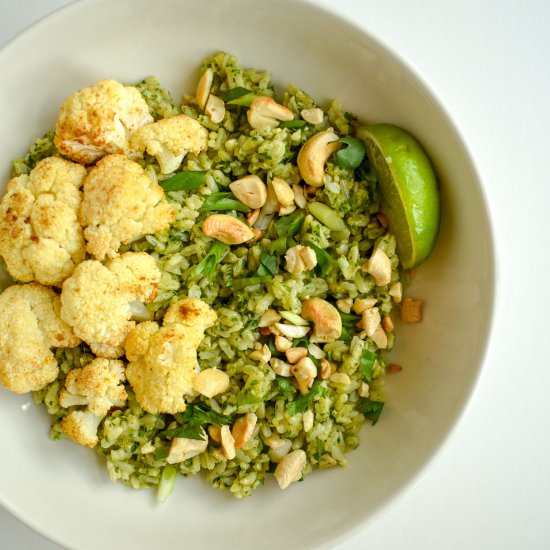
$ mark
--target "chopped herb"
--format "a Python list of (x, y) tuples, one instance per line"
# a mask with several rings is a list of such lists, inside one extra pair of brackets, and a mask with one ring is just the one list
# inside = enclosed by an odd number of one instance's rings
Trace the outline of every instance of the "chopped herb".
[(376, 359), (376, 355), (372, 350), (364, 349), (360, 359), (361, 371), (363, 375), (367, 381), (372, 381), (372, 370)]
[(239, 407), (254, 404), (258, 404), (263, 402), (265, 398), (248, 393), (247, 392), (237, 395), (237, 406)]
[(384, 406), (384, 402), (373, 401), (368, 399), (360, 401), (362, 402), (355, 408), (364, 415), (365, 419), (371, 421), (372, 425), (376, 424), (379, 418), (381, 413)]
[(324, 452), (324, 443), (322, 440), (318, 440), (317, 444), (317, 448), (315, 456), (317, 462), (320, 462), (320, 460)]
[(155, 449), (154, 454), (154, 459), (157, 461), (163, 460), (168, 457), (169, 452), (167, 447), (163, 445)]
[(341, 335), (339, 339), (344, 342), (347, 343), (351, 342), (353, 335), (354, 331), (353, 328), (350, 328), (345, 325), (342, 326), (342, 331)]
[(315, 275), (323, 277), (327, 275), (332, 269), (334, 265), (334, 261), (330, 255), (326, 251), (312, 243), (311, 241), (307, 241), (305, 244), (312, 249), (313, 249), (316, 255), (317, 262), (317, 266), (313, 269)]
[(219, 211), (229, 211), (233, 210), (245, 213), (251, 212), (251, 209), (236, 199), (234, 197), (231, 192), (217, 192), (207, 196), (199, 210), (200, 212)]
[(298, 129), (303, 129), (307, 124), (307, 122), (303, 120), (292, 120), (288, 121), (283, 121), (279, 123), (279, 127), (281, 128)]
[(272, 357), (280, 358), (285, 357), (285, 355), (277, 350), (274, 343), (275, 338), (276, 337), (272, 336), (269, 340), (268, 345)]
[(305, 411), (316, 396), (326, 396), (327, 391), (326, 387), (322, 386), (319, 382), (315, 381), (313, 385), (312, 389), (306, 394), (302, 396), (298, 399), (294, 401), (287, 404), (287, 412), (292, 416), (296, 414), (305, 412)]
[(246, 88), (242, 87), (236, 87), (230, 89), (223, 93), (220, 97), (226, 104), (233, 105), (249, 106), (252, 102), (257, 96), (250, 90)]
[(277, 386), (278, 392), (282, 397), (287, 398), (292, 394), (293, 386), (289, 379), (281, 376), (277, 375), (275, 379)]
[(300, 230), (302, 225), (305, 218), (305, 212), (298, 210), (287, 216), (282, 217), (275, 223), (275, 227), (278, 237), (291, 237), (297, 234)]
[(353, 170), (359, 167), (365, 158), (365, 144), (359, 139), (347, 136), (338, 140), (338, 142), (346, 145), (346, 147), (338, 150), (334, 155), (336, 164), (341, 168)]
[(272, 282), (274, 276), (270, 275), (266, 275), (264, 276), (259, 276), (247, 278), (235, 279), (231, 282), (231, 287), (237, 290), (244, 288), (249, 285), (262, 284)]
[(196, 440), (205, 440), (205, 433), (202, 425), (188, 425), (162, 431), (160, 435), (164, 437), (195, 439)]
[(357, 322), (361, 321), (361, 316), (359, 315), (352, 314), (346, 313), (339, 311), (340, 316), (342, 320), (342, 323), (348, 326), (355, 326)]
[(267, 473), (269, 473), (273, 474), (275, 471), (277, 467), (277, 463), (271, 462), (270, 461), (268, 468)]
[(274, 275), (276, 274), (278, 267), (277, 256), (273, 255), (266, 252), (262, 252), (259, 259), (260, 265), (256, 273), (257, 276)]
[(167, 192), (171, 191), (192, 190), (198, 189), (200, 187), (205, 184), (206, 172), (202, 171), (184, 171), (176, 174), (170, 178), (160, 183), (161, 187)]
[(158, 435), (166, 437), (179, 437), (191, 439), (204, 440), (205, 436), (203, 426), (211, 424), (218, 425), (229, 424), (233, 421), (231, 417), (216, 412), (210, 409), (203, 404), (190, 404), (184, 412), (175, 414), (174, 418), (180, 426), (175, 428), (169, 429), (162, 432)]
[(303, 336), (305, 337), (298, 338), (293, 340), (293, 347), (303, 347), (307, 348), (309, 345), (309, 340), (307, 336)]
[(212, 276), (215, 271), (217, 265), (221, 263), (222, 260), (230, 249), (230, 246), (217, 240), (207, 254), (193, 269), (190, 273), (191, 278), (202, 276), (208, 279)]
[(281, 254), (285, 253), (288, 249), (287, 240), (288, 242), (287, 236), (283, 236), (271, 242), (270, 250), (271, 254), (272, 254), (276, 253), (281, 255)]

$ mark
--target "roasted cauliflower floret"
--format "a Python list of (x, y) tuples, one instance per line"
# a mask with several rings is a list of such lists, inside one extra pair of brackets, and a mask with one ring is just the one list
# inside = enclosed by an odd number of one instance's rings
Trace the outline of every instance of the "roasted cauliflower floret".
[(102, 418), (89, 411), (84, 410), (79, 412), (75, 410), (66, 415), (61, 422), (61, 426), (64, 433), (67, 437), (84, 446), (94, 448), (98, 442), (97, 431)]
[(84, 367), (71, 370), (66, 377), (65, 387), (60, 394), (60, 405), (66, 408), (73, 406), (87, 406), (84, 411), (71, 411), (63, 419), (61, 425), (64, 432), (67, 436), (82, 445), (92, 447), (97, 444), (97, 428), (100, 422), (107, 414), (112, 407), (121, 407), (125, 405), (128, 396), (124, 387), (125, 375), (122, 361), (97, 358)]
[(104, 155), (111, 153), (127, 153), (127, 136), (141, 126), (153, 122), (148, 105), (136, 88), (132, 86), (126, 86), (114, 80), (102, 80), (96, 84), (82, 89), (69, 96), (61, 106), (56, 123), (54, 143), (60, 152), (71, 159), (83, 164), (92, 164)]
[(145, 152), (157, 158), (162, 174), (167, 174), (175, 171), (180, 165), (187, 152), (198, 154), (207, 147), (208, 132), (200, 123), (186, 115), (178, 115), (173, 117), (161, 120), (141, 127), (132, 134), (129, 141), (129, 156), (133, 158), (141, 156)]
[(215, 323), (217, 315), (207, 304), (198, 299), (183, 299), (170, 306), (164, 318), (162, 328), (153, 322), (142, 323), (129, 333), (125, 343), (126, 355), (129, 361), (126, 372), (126, 376), (136, 395), (137, 400), (146, 411), (152, 413), (174, 413), (184, 411), (186, 407), (185, 396), (192, 393), (197, 367), (197, 349), (204, 336), (204, 331)]
[(51, 348), (76, 346), (81, 342), (71, 328), (59, 317), (59, 296), (51, 289), (35, 283), (24, 285), (14, 285), (5, 290), (0, 296), (0, 382), (7, 388), (17, 393), (24, 393), (41, 389), (57, 377), (59, 368)]
[(4, 257), (9, 273), (16, 279), (23, 282), (37, 281), (45, 285), (60, 286), (63, 281), (71, 275), (76, 265), (85, 258), (85, 246), (82, 229), (78, 220), (78, 212), (81, 202), (80, 188), (86, 174), (86, 169), (79, 165), (54, 156), (39, 162), (29, 175), (22, 175), (13, 179), (8, 183), (7, 191), (0, 204), (0, 254)]
[(85, 179), (83, 190), (83, 199), (80, 215), (81, 224), (85, 227), (84, 234), (87, 241), (87, 252), (99, 260), (115, 256), (122, 243), (126, 244), (147, 234), (151, 234), (168, 228), (174, 219), (174, 211), (165, 199), (163, 189), (148, 177), (141, 166), (122, 155), (109, 155), (98, 162)]
[(128, 252), (104, 265), (94, 260), (87, 260), (78, 265), (72, 276), (64, 282), (61, 298), (61, 318), (74, 328), (74, 332), (88, 344), (97, 356), (115, 359), (124, 353), (122, 346), (129, 331), (136, 325), (133, 320), (132, 302), (151, 302), (156, 296), (161, 273), (151, 255), (139, 252)]

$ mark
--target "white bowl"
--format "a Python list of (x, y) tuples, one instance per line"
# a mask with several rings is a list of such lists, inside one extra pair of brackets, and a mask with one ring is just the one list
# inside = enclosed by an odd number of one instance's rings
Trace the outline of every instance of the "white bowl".
[(0, 388), (0, 432), (4, 438), (0, 458), (0, 503), (40, 533), (73, 549), (131, 550), (178, 547), (255, 549), (327, 547), (346, 536), (370, 518), (416, 478), (448, 436), (470, 396), (480, 370), (488, 338), (493, 302), (493, 248), (489, 221), (477, 174), (455, 127), (424, 83), (400, 59), (370, 36), (333, 15), (296, 0), (208, 0), (166, 0), (158, 3), (147, 0), (89, 0), (72, 5), (46, 18), (0, 51), (0, 96), (0, 176), (7, 182), (11, 159), (23, 154), (35, 138), (52, 128), (59, 105), (70, 92), (105, 77), (131, 82), (153, 73), (179, 97), (184, 91), (192, 93), (200, 59), (220, 49), (236, 54), (245, 66), (270, 69), (277, 84), (296, 83), (319, 99), (338, 98), (346, 108), (368, 121), (388, 121), (406, 127), (418, 137), (433, 159), (441, 179), (443, 210), (441, 236), (432, 257), (422, 266), (409, 293), (425, 300), (425, 318), (421, 325), (399, 326), (395, 358), (405, 369), (388, 380), (389, 402), (376, 428), (365, 426), (360, 447), (350, 455), (348, 468), (319, 471), (283, 493), (271, 482), (243, 502), (210, 488), (201, 478), (181, 480), (166, 505), (156, 505), (153, 491), (135, 491), (111, 482), (95, 454), (66, 441), (54, 443), (48, 439), (49, 418), (28, 396), (16, 396)]

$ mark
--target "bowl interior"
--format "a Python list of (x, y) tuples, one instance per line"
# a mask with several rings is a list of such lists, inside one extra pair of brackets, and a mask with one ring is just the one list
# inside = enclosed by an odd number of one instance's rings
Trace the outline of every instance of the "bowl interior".
[(330, 545), (366, 520), (416, 478), (453, 427), (470, 394), (480, 368), (487, 341), (493, 302), (493, 252), (490, 228), (477, 175), (453, 125), (427, 88), (399, 59), (371, 37), (331, 14), (296, 0), (275, 0), (259, 4), (253, 0), (211, 1), (86, 0), (53, 14), (1, 50), (0, 138), (2, 186), (8, 179), (11, 159), (23, 155), (32, 141), (52, 127), (61, 101), (71, 92), (107, 76), (131, 83), (153, 73), (177, 96), (194, 91), (199, 63), (207, 55), (222, 49), (236, 55), (245, 66), (270, 69), (278, 86), (295, 83), (320, 100), (339, 99), (345, 108), (367, 121), (389, 121), (413, 131), (432, 157), (441, 178), (443, 209), (441, 236), (430, 260), (422, 266), (407, 294), (425, 300), (424, 321), (419, 325), (399, 326), (394, 358), (405, 370), (387, 380), (389, 402), (377, 428), (364, 427), (361, 446), (349, 455), (349, 467), (316, 473), (283, 493), (271, 481), (244, 502), (209, 488), (201, 479), (180, 479), (168, 503), (158, 507), (151, 491), (136, 492), (111, 483), (95, 455), (68, 442), (51, 442), (48, 438), (49, 419), (27, 396), (16, 396), (0, 388), (0, 427), (7, 451), (0, 455), (0, 502), (29, 525), (70, 548), (134, 549), (185, 544), (196, 547), (301, 548)]

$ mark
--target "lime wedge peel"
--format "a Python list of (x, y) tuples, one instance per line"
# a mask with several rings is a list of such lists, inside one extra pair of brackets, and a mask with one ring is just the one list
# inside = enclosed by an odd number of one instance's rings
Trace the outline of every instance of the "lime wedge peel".
[(359, 127), (356, 136), (364, 141), (368, 158), (377, 175), (381, 197), (381, 209), (388, 219), (390, 232), (395, 236), (397, 243), (397, 250), (403, 269), (413, 269), (427, 259), (435, 245), (439, 231), (441, 212), (439, 185), (431, 162), (418, 141), (408, 132), (400, 127), (389, 124), (376, 124)]

